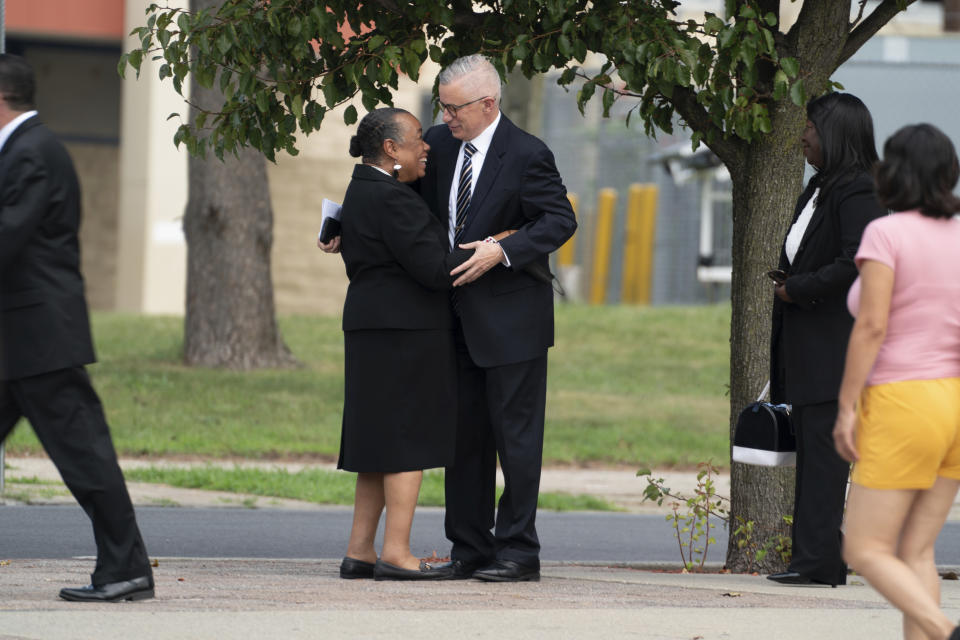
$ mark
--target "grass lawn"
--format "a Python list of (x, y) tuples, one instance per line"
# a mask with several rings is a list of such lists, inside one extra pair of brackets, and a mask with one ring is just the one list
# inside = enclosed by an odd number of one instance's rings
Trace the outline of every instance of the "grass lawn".
[[(544, 464), (619, 464), (635, 466), (692, 466), (709, 458), (722, 467), (728, 465), (729, 306), (639, 308), (623, 306), (597, 307), (564, 305), (557, 308), (556, 347), (550, 352)], [(92, 317), (100, 362), (89, 369), (103, 399), (118, 451), (125, 456), (176, 456), (334, 459), (338, 453), (342, 396), (342, 336), (339, 317), (282, 317), (281, 326), (286, 342), (303, 364), (297, 369), (238, 373), (188, 368), (180, 364), (183, 319), (100, 313)], [(40, 448), (30, 429), (22, 424), (6, 442), (11, 454), (39, 453)]]
[[(316, 469), (293, 472), (242, 468), (227, 469), (211, 466), (203, 466), (182, 469), (160, 468), (155, 467), (130, 469), (123, 473), (129, 481), (160, 483), (180, 487), (205, 489), (302, 500), (322, 504), (353, 505), (355, 474)], [(540, 494), (538, 501), (540, 508), (557, 511), (583, 510), (602, 511), (617, 510), (614, 506), (604, 500), (588, 495), (571, 495), (545, 492)], [(424, 506), (444, 506), (444, 476), (442, 470), (427, 470), (424, 475), (417, 503)], [(497, 495), (498, 501), (502, 491), (498, 486)]]

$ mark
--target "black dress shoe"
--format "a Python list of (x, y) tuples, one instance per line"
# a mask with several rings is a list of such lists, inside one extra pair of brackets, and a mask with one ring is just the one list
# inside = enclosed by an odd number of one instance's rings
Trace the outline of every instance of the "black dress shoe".
[(526, 566), (510, 560), (496, 560), (491, 564), (478, 570), (473, 573), (473, 577), (484, 581), (501, 582), (540, 581), (540, 574), (539, 567)]
[(486, 564), (469, 563), (459, 560), (454, 560), (437, 566), (434, 568), (439, 571), (443, 571), (448, 572), (444, 579), (453, 580), (463, 580), (472, 578), (475, 571)]
[(396, 566), (378, 559), (374, 567), (374, 579), (378, 581), (385, 580), (434, 580), (443, 579), (448, 576), (449, 571), (440, 568), (422, 560), (418, 570), (411, 570)]
[(341, 579), (370, 579), (374, 578), (375, 564), (348, 557), (344, 557), (340, 566), (339, 574)]
[(151, 576), (144, 576), (130, 580), (104, 584), (97, 586), (92, 585), (76, 588), (62, 588), (58, 596), (68, 601), (89, 602), (114, 602), (124, 600), (138, 600), (154, 598), (154, 584)]
[[(783, 584), (792, 585), (829, 585), (834, 588), (838, 585), (830, 582), (818, 580), (793, 571), (787, 571), (768, 575), (767, 579)], [(844, 580), (841, 584), (846, 584)]]

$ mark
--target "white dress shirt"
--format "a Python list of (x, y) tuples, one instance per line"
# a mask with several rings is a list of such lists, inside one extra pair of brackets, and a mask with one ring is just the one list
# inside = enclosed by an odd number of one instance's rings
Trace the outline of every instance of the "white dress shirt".
[(18, 126), (31, 117), (37, 115), (36, 109), (22, 113), (0, 129), (0, 150), (1, 152), (6, 142)]
[(472, 169), (471, 200), (495, 131), (501, 119), (501, 115), (498, 110), (497, 118), (475, 138), (468, 141), (462, 141), (458, 155), (448, 201), (448, 207), (449, 227), (448, 236), (451, 249), (454, 245), (454, 236), (456, 228), (456, 213), (457, 191), (460, 173), (463, 161), (463, 149), (467, 142), (472, 143), (476, 149), (471, 159)]
[(813, 214), (819, 194), (819, 188), (817, 188), (806, 204), (800, 215), (789, 231), (785, 243), (785, 250), (788, 260), (792, 264)]

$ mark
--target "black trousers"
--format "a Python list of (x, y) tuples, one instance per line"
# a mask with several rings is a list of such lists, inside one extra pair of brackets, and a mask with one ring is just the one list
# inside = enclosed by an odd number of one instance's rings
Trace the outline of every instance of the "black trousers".
[[(482, 368), (475, 365), (466, 349), (460, 326), (454, 330), (458, 365), (458, 408), (456, 449), (454, 465), (446, 469), (445, 482), (446, 501), (445, 532), (452, 544), (451, 559), (473, 564), (485, 564), (495, 559), (514, 561), (526, 566), (539, 567), (539, 544), (535, 524), (542, 459), (546, 390), (547, 354), (533, 360), (498, 367)], [(505, 481), (504, 491), (495, 512), (496, 466), (498, 456)]]
[(0, 381), (0, 443), (4, 440), (21, 417), (26, 417), (70, 490), (92, 522), (98, 560), (90, 580), (94, 586), (151, 575), (150, 564), (114, 448), (101, 404), (84, 367), (74, 367), (16, 380)]
[(812, 579), (831, 584), (844, 584), (847, 575), (841, 551), (842, 537), (841, 530), (849, 470), (849, 464), (836, 453), (832, 433), (838, 409), (837, 401), (793, 407), (792, 418), (797, 437), (797, 457), (792, 548), (793, 554), (789, 568)]

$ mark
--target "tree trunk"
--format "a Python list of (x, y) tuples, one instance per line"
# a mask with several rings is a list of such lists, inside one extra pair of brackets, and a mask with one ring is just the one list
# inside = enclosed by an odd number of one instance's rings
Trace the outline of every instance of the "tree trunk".
[[(733, 188), (733, 255), (730, 394), (731, 441), (736, 418), (743, 407), (756, 399), (769, 375), (770, 322), (773, 299), (772, 284), (764, 273), (777, 266), (782, 241), (801, 187), (804, 160), (799, 152), (799, 135), (805, 118), (803, 110), (783, 101), (772, 115), (773, 132), (747, 147), (730, 169)], [(772, 571), (782, 569), (782, 562), (776, 553), (768, 553), (761, 563), (756, 562), (755, 550), (762, 547), (773, 535), (790, 535), (790, 530), (782, 516), (792, 515), (794, 468), (769, 468), (731, 463), (731, 522), (726, 564), (733, 571)], [(740, 546), (734, 532), (749, 521), (754, 523), (753, 535), (746, 546)]]
[[(227, 156), (223, 163), (214, 157), (202, 158), (191, 157), (189, 161), (189, 195), (184, 220), (184, 230), (188, 251), (184, 358), (187, 365), (241, 369), (286, 366), (296, 363), (280, 336), (276, 322), (270, 260), (271, 256), (273, 218), (264, 156), (247, 148), (236, 157)], [(191, 81), (191, 100), (202, 109), (216, 110), (225, 99), (219, 91), (205, 89)], [(218, 6), (219, 0), (191, 0), (191, 10)]]
[(944, 0), (943, 4), (944, 18), (944, 31), (951, 32), (956, 32), (960, 31), (960, 0)]

